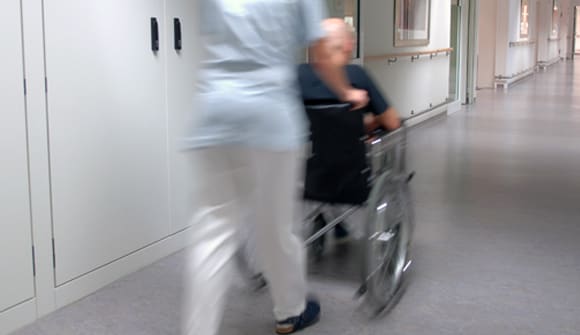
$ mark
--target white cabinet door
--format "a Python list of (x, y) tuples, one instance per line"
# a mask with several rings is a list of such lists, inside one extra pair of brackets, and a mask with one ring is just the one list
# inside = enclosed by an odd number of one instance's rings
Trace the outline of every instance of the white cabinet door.
[(20, 0), (3, 0), (0, 4), (0, 45), (3, 51), (0, 55), (0, 284), (0, 312), (31, 298), (34, 296), (34, 285), (29, 197), (25, 102), (23, 79), (23, 65), (20, 4)]
[[(61, 285), (161, 239), (170, 233), (167, 110), (165, 96), (165, 75), (164, 0), (44, 0), (45, 15), (46, 63), (48, 82), (48, 109), (54, 232), (56, 251), (56, 274), (57, 286)], [(157, 19), (161, 44), (159, 52), (153, 52), (151, 42), (151, 18)]]
[[(194, 99), (197, 68), (199, 57), (199, 37), (197, 1), (185, 0), (166, 0), (166, 13), (167, 35), (166, 39), (169, 43), (167, 50), (167, 95), (169, 111), (169, 126), (171, 147), (170, 151), (172, 215), (172, 230), (176, 232), (188, 226), (190, 222), (192, 203), (191, 193), (195, 188), (196, 184), (192, 177), (192, 170), (186, 153), (180, 152), (178, 143), (180, 138), (195, 119), (196, 112), (193, 100)], [(180, 48), (176, 46), (176, 35), (178, 36), (181, 31)]]

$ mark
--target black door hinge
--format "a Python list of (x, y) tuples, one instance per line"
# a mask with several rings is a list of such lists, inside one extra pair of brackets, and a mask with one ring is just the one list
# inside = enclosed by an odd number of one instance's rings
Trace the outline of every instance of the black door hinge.
[(35, 248), (33, 244), (32, 249), (32, 260), (33, 272), (33, 276), (36, 277), (36, 267), (35, 252)]
[(53, 268), (57, 269), (56, 268), (56, 255), (55, 244), (55, 240), (56, 239), (52, 238), (52, 248), (53, 264)]

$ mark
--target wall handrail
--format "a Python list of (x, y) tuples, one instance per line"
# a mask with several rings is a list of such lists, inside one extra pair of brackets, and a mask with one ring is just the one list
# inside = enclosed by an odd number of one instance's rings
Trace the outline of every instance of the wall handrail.
[(515, 41), (509, 42), (509, 46), (512, 47), (524, 46), (528, 46), (536, 44), (536, 41), (532, 40), (525, 40), (521, 41)]
[(364, 57), (364, 60), (367, 61), (388, 60), (390, 64), (396, 62), (399, 58), (410, 57), (412, 61), (418, 60), (422, 56), (426, 55), (431, 57), (430, 58), (436, 57), (440, 54), (450, 55), (454, 50), (453, 48), (445, 48), (443, 49), (438, 49), (423, 51), (412, 52), (398, 53), (377, 55), (367, 56)]

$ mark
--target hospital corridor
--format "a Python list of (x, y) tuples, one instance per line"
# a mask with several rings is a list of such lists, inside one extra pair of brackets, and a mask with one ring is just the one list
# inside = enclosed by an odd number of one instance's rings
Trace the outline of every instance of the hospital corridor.
[[(0, 335), (251, 335), (295, 333), (309, 335), (580, 335), (580, 62), (577, 58), (580, 0), (213, 0), (83, 1), (61, 0), (4, 0), (0, 6), (0, 274)], [(284, 36), (271, 33), (279, 27), (298, 27)], [(307, 47), (294, 45), (294, 35), (304, 39)], [(289, 50), (298, 50), (296, 71)], [(188, 135), (185, 147), (180, 141), (183, 131)], [(306, 130), (304, 144), (296, 139)]]

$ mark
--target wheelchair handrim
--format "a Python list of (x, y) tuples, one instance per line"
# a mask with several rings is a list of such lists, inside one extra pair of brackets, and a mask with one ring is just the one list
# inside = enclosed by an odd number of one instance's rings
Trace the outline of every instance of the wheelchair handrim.
[(397, 293), (402, 283), (404, 270), (407, 260), (407, 242), (409, 235), (407, 217), (401, 197), (401, 189), (396, 187), (395, 195), (390, 195), (395, 199), (387, 199), (387, 187), (392, 187), (385, 174), (377, 179), (377, 186), (373, 191), (371, 196), (368, 228), (367, 232), (369, 239), (365, 254), (365, 277), (367, 289), (367, 299), (378, 308), (386, 307)]

